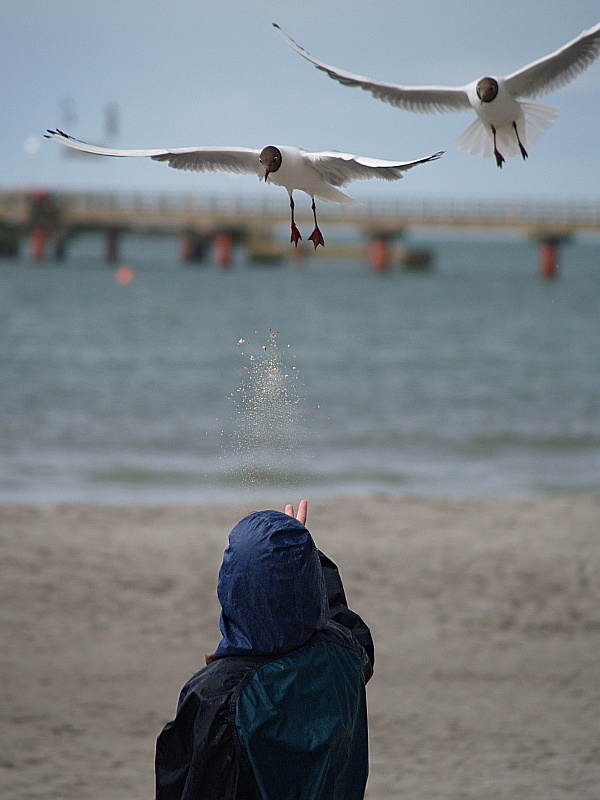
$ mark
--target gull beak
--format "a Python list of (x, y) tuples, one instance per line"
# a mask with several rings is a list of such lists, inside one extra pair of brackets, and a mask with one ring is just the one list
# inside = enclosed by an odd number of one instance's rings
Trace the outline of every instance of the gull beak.
[(264, 180), (266, 182), (268, 177), (270, 173), (269, 169), (265, 167)]

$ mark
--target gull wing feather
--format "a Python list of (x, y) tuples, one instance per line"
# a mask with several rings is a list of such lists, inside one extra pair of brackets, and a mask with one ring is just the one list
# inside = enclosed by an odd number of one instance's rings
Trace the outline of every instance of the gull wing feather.
[(377, 81), (370, 78), (343, 71), (318, 60), (312, 56), (285, 33), (277, 24), (272, 23), (286, 43), (299, 54), (319, 69), (343, 85), (348, 86), (359, 87), (369, 92), (376, 98), (399, 108), (420, 113), (431, 113), (467, 110), (471, 108), (465, 87), (429, 86), (405, 86)]
[(405, 162), (397, 162), (331, 151), (325, 151), (316, 153), (307, 153), (306, 155), (311, 164), (324, 180), (333, 186), (344, 186), (355, 180), (378, 178), (386, 180), (397, 180), (402, 178), (404, 172), (420, 164), (436, 160), (441, 157), (443, 151), (421, 159)]
[(87, 143), (72, 137), (59, 130), (49, 130), (47, 137), (53, 139), (70, 148), (98, 155), (116, 157), (147, 157), (153, 160), (167, 162), (169, 166), (177, 169), (195, 171), (222, 171), (241, 174), (255, 174), (260, 177), (262, 173), (259, 161), (260, 150), (248, 148), (224, 147), (192, 147), (188, 148), (132, 150), (126, 149), (113, 149)]
[(577, 37), (556, 51), (540, 59), (505, 77), (505, 86), (515, 98), (527, 98), (534, 99), (545, 95), (567, 84), (594, 62), (600, 54), (600, 23), (592, 28), (583, 32)]

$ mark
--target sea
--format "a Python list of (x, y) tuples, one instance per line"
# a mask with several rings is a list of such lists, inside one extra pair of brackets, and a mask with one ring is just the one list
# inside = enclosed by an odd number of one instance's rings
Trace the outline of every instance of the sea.
[(73, 241), (64, 260), (33, 262), (27, 253), (0, 260), (0, 503), (186, 504), (260, 499), (278, 504), (308, 498), (371, 494), (461, 497), (546, 495), (565, 492), (596, 493), (600, 488), (600, 240), (577, 240), (561, 245), (556, 279), (540, 278), (537, 244), (519, 239), (414, 234), (404, 244), (432, 250), (432, 268), (417, 270), (394, 267), (382, 274), (373, 272), (362, 257), (346, 261), (328, 258), (327, 251), (274, 263), (249, 263), (243, 250), (235, 247), (229, 268), (218, 268), (211, 262), (183, 263), (175, 237), (125, 236), (116, 264), (104, 261), (102, 239), (91, 234)]

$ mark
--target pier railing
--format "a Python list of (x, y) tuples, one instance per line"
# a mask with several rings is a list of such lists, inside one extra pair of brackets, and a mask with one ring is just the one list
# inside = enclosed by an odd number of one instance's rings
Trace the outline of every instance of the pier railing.
[[(56, 259), (64, 258), (70, 239), (85, 231), (100, 231), (104, 233), (106, 261), (117, 261), (121, 233), (175, 233), (181, 237), (180, 254), (185, 261), (203, 260), (207, 252), (212, 251), (214, 262), (224, 267), (229, 263), (233, 242), (243, 242), (249, 258), (255, 261), (282, 260), (289, 252), (289, 208), (285, 194), (266, 191), (249, 195), (88, 192), (0, 191), (0, 256), (18, 256), (23, 237), (30, 237), (30, 252), (33, 259), (44, 260), (51, 245)], [(544, 277), (554, 277), (557, 270), (559, 244), (581, 233), (600, 234), (600, 201), (582, 203), (527, 200), (479, 200), (461, 201), (403, 197), (373, 200), (357, 205), (319, 204), (319, 222), (330, 228), (337, 225), (357, 232), (353, 244), (328, 238), (327, 257), (355, 257), (357, 248), (368, 253), (367, 258), (373, 269), (383, 272), (393, 259), (408, 266), (423, 268), (431, 262), (430, 252), (407, 249), (395, 242), (407, 229), (469, 229), (487, 232), (511, 232), (538, 241), (540, 270)], [(296, 206), (296, 217), (299, 222), (310, 224), (310, 203), (301, 195)]]
[[(65, 192), (35, 193), (23, 191), (2, 191), (0, 195), (0, 225), (30, 230), (42, 219), (52, 227), (97, 229), (112, 228), (155, 231), (195, 230), (205, 232), (234, 225), (240, 228), (270, 229), (289, 220), (288, 199), (283, 192), (242, 195), (105, 192)], [(540, 200), (458, 200), (401, 197), (401, 198), (371, 200), (359, 205), (318, 204), (319, 219), (328, 224), (354, 226), (367, 235), (373, 231), (394, 235), (412, 227), (514, 231), (529, 236), (558, 235), (566, 238), (581, 232), (600, 233), (600, 202), (551, 202)], [(301, 194), (295, 207), (298, 219), (309, 219), (311, 206)]]

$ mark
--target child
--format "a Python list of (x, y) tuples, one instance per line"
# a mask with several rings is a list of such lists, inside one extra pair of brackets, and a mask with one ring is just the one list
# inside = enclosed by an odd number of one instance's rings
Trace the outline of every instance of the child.
[(176, 716), (158, 736), (156, 752), (156, 800), (363, 800), (368, 771), (368, 746), (365, 684), (372, 675), (374, 652), (370, 632), (358, 615), (348, 609), (337, 566), (318, 551), (306, 526), (307, 502), (301, 501), (296, 519), (291, 505), (286, 506), (286, 513), (271, 510), (252, 513), (232, 529), (219, 574), (218, 595), (222, 608), (220, 624), (222, 638), (210, 662), (187, 682), (180, 695)]

